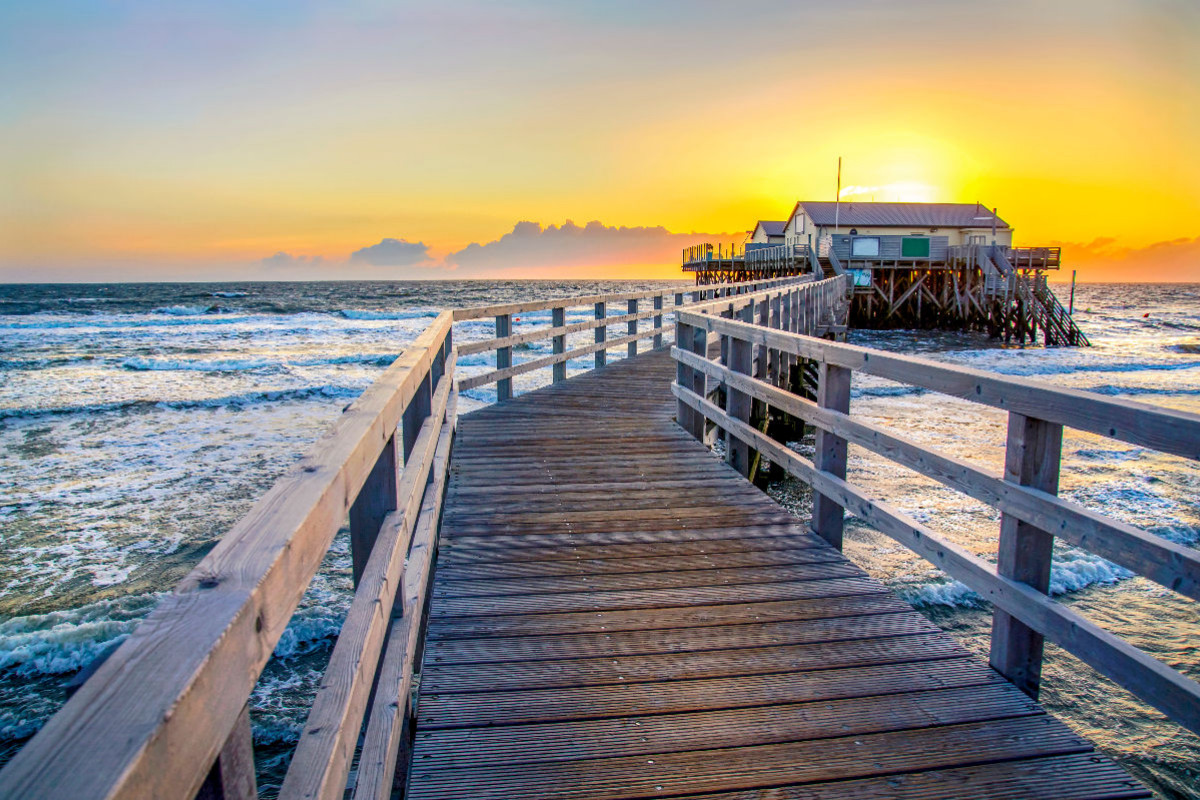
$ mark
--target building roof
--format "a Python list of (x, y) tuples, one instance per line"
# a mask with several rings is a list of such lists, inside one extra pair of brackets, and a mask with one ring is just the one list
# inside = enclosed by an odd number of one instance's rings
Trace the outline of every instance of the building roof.
[[(970, 203), (897, 203), (843, 202), (839, 204), (829, 201), (802, 201), (797, 204), (797, 209), (802, 206), (817, 226), (834, 226), (836, 212), (838, 225), (920, 227), (959, 227), (991, 228), (993, 216), (992, 210), (980, 204)], [(1007, 230), (1009, 224), (997, 216), (996, 226)]]
[(766, 235), (771, 236), (779, 236), (783, 235), (786, 221), (773, 221), (759, 220), (756, 226), (756, 230), (761, 227)]

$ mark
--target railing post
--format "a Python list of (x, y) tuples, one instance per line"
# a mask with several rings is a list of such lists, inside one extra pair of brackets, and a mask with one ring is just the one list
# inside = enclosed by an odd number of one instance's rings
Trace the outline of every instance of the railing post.
[[(851, 380), (852, 373), (849, 369), (822, 362), (820, 366), (817, 400), (820, 407), (844, 413), (849, 413)], [(840, 551), (842, 547), (844, 517), (844, 508), (832, 498), (814, 491), (813, 503), (812, 530)], [(845, 478), (847, 465), (847, 443), (845, 439), (818, 427), (815, 437), (814, 467), (840, 478)]]
[[(697, 414), (683, 399), (677, 399), (676, 422), (687, 431), (694, 434), (695, 425), (693, 417)], [(694, 335), (693, 327), (677, 320), (675, 327), (675, 336), (676, 346), (682, 350), (690, 350)], [(682, 388), (691, 390), (694, 382), (693, 369), (680, 361), (676, 361), (676, 382)]]
[[(627, 357), (633, 357), (637, 355), (638, 347), (636, 339), (627, 343)], [(628, 314), (635, 314), (638, 312), (639, 302), (636, 298), (627, 301), (627, 310)], [(638, 320), (634, 319), (627, 322), (627, 335), (635, 335), (638, 331)]]
[[(771, 309), (770, 300), (754, 303), (752, 313), (747, 321), (757, 324), (762, 327), (769, 327)], [(765, 345), (760, 345), (755, 347), (756, 354), (754, 370), (754, 375), (761, 380), (766, 379), (769, 358), (768, 354), (769, 348)]]
[(367, 479), (351, 506), (349, 514), (351, 545), (353, 584), (357, 586), (370, 556), (384, 518), (398, 507), (398, 471), (400, 460), (397, 450), (397, 437), (394, 433), (384, 446)]
[[(495, 319), (495, 338), (511, 337), (511, 315), (498, 315)], [(497, 369), (504, 369), (512, 366), (512, 346), (496, 348), (496, 363)], [(512, 398), (512, 378), (502, 378), (497, 381), (497, 402), (503, 402)]]
[[(793, 292), (785, 291), (781, 296), (781, 313), (779, 327), (780, 331), (791, 331)], [(778, 351), (777, 356), (780, 362), (778, 368), (777, 385), (781, 387), (787, 387), (793, 362), (792, 354), (782, 351)]]
[[(708, 333), (704, 328), (692, 327), (692, 333), (691, 348), (692, 352), (707, 360), (708, 356)], [(706, 434), (706, 419), (702, 413), (697, 412), (692, 415), (692, 424), (691, 433), (699, 441), (709, 444)], [(703, 398), (707, 398), (707, 376), (702, 370), (692, 370), (692, 389), (694, 393)]]
[[(1005, 480), (1057, 495), (1062, 444), (1063, 426), (1010, 412), (1005, 463)], [(1033, 699), (1038, 698), (1043, 650), (1043, 635), (996, 607), (993, 616), (990, 660), (991, 666)], [(1001, 575), (1026, 584), (1043, 593), (1048, 592), (1054, 535), (1005, 513), (1001, 518), (997, 571)]]
[[(748, 341), (732, 336), (727, 336), (727, 365), (733, 371), (748, 375), (754, 373), (754, 346)], [(727, 429), (726, 434), (726, 462), (743, 476), (752, 477), (749, 472), (751, 463), (750, 446)], [(729, 416), (750, 425), (752, 400), (750, 396), (726, 384), (726, 412)], [(754, 322), (755, 306), (752, 300), (740, 314), (746, 322)]]
[[(433, 384), (433, 373), (425, 373), (408, 405), (402, 413), (400, 430), (389, 437), (362, 487), (351, 506), (349, 514), (353, 583), (357, 586), (369, 558), (384, 518), (398, 507), (399, 469), (411, 453), (422, 425), (431, 412)], [(444, 374), (445, 342), (442, 344), (442, 357), (434, 359), (433, 370)]]
[(248, 706), (245, 706), (205, 780), (195, 796), (195, 800), (256, 800), (258, 796), (251, 730)]
[[(566, 380), (567, 365), (565, 360), (552, 365), (552, 382), (556, 383)], [(552, 311), (552, 327), (563, 327), (566, 323), (566, 307), (554, 307)], [(565, 353), (566, 335), (552, 336), (552, 353), (557, 354)]]
[(661, 330), (663, 323), (663, 317), (662, 312), (664, 303), (662, 294), (653, 297), (653, 310), (660, 312), (652, 317), (653, 329), (660, 331), (654, 335), (653, 342), (653, 348), (657, 350), (663, 347), (663, 336)]
[[(604, 320), (607, 315), (606, 302), (597, 302), (595, 305), (595, 319), (600, 320)], [(596, 351), (594, 359), (595, 368), (599, 368), (605, 366), (606, 362), (606, 349), (601, 349)], [(606, 325), (600, 325), (595, 328), (595, 342), (599, 344), (606, 341), (607, 329)]]

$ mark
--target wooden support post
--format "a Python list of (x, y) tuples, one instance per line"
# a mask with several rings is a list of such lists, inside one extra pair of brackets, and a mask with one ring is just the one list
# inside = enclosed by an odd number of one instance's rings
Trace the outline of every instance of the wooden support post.
[[(749, 445), (726, 431), (726, 462), (744, 476), (750, 477), (749, 472), (751, 458)], [(732, 337), (729, 346), (730, 361), (729, 366), (733, 371), (745, 374), (751, 374), (753, 370), (753, 347), (750, 342)], [(726, 411), (731, 417), (750, 424), (751, 400), (750, 396), (727, 385), (726, 390)]]
[[(783, 304), (782, 295), (777, 294), (769, 300), (769, 313), (767, 324), (771, 329), (780, 330), (782, 326), (783, 310)], [(766, 375), (766, 381), (778, 386), (778, 377), (780, 372), (781, 352), (776, 349), (768, 349), (768, 357)]]
[[(763, 327), (769, 326), (771, 308), (769, 300), (753, 304), (753, 310), (749, 313), (747, 321)], [(768, 362), (768, 348), (764, 345), (755, 346), (754, 375), (761, 380), (766, 380)]]
[[(511, 315), (500, 315), (495, 317), (495, 334), (496, 338), (508, 337), (512, 335), (511, 322)], [(503, 378), (497, 381), (497, 402), (504, 402), (512, 398), (512, 378)], [(496, 351), (496, 369), (504, 369), (512, 366), (512, 347), (499, 347)]]
[[(653, 342), (653, 349), (661, 349), (663, 345), (663, 336), (660, 330), (663, 326), (663, 315), (660, 312), (652, 317), (653, 325), (653, 329), (660, 331), (654, 335)], [(656, 295), (653, 299), (653, 310), (661, 312), (663, 309), (663, 295)]]
[[(565, 361), (561, 361), (552, 365), (552, 383), (558, 383), (566, 380), (567, 372), (567, 365)], [(552, 327), (563, 327), (566, 323), (566, 307), (554, 307), (552, 311)], [(566, 335), (552, 336), (552, 353), (561, 354), (565, 352), (566, 340)]]
[[(398, 507), (398, 470), (411, 453), (419, 432), (431, 409), (432, 397), (432, 374), (426, 374), (403, 413), (399, 441), (395, 432), (384, 446), (364, 484), (351, 506), (349, 513), (353, 583), (357, 585), (369, 558), (384, 518)], [(444, 373), (444, 363), (440, 368)]]
[[(606, 302), (597, 302), (595, 305), (595, 319), (600, 320), (604, 320), (607, 316)], [(607, 329), (605, 325), (601, 325), (595, 328), (595, 341), (597, 344), (605, 342), (607, 337)], [(601, 349), (596, 351), (594, 358), (595, 367), (598, 368), (605, 366), (606, 362), (606, 349)]]
[[(1062, 444), (1063, 426), (1010, 412), (1004, 477), (1006, 481), (1032, 487), (1050, 494), (1057, 494)], [(1038, 698), (1043, 650), (1043, 636), (998, 608), (994, 611), (990, 658), (991, 666), (1033, 699)], [(1054, 535), (1007, 514), (1002, 514), (997, 570), (1000, 575), (1022, 582), (1043, 593), (1048, 592)]]
[[(849, 413), (851, 380), (852, 374), (849, 369), (822, 362), (820, 366), (817, 402), (820, 407), (844, 413)], [(844, 508), (832, 498), (814, 491), (812, 530), (840, 551), (842, 547), (844, 517)], [(815, 437), (815, 449), (814, 466), (819, 470), (828, 472), (839, 478), (845, 478), (847, 466), (847, 443), (845, 439), (818, 428)]]
[[(634, 314), (638, 313), (639, 303), (638, 299), (632, 299), (627, 301), (627, 314)], [(632, 357), (636, 356), (638, 351), (638, 344), (636, 339), (627, 343), (627, 356)], [(634, 319), (627, 322), (627, 335), (635, 335), (638, 331), (638, 321)]]
[(398, 474), (399, 460), (397, 450), (397, 437), (393, 434), (385, 445), (366, 481), (351, 506), (349, 514), (351, 542), (353, 584), (357, 586), (371, 553), (384, 518), (398, 507)]
[[(792, 325), (793, 303), (793, 292), (785, 292), (781, 297), (781, 308), (779, 328), (783, 331), (790, 331)], [(778, 373), (776, 385), (782, 388), (787, 386), (791, 368), (794, 362), (794, 357), (789, 353), (781, 351), (777, 354), (781, 362), (777, 365)]]
[(196, 800), (254, 800), (258, 797), (249, 712), (246, 705), (239, 716), (225, 744), (196, 795)]
[(402, 445), (400, 463), (405, 463), (411, 454), (424, 421), (429, 415), (431, 410), (433, 387), (430, 375), (426, 373), (408, 405), (402, 413), (401, 423)]
[[(749, 341), (727, 336), (727, 364), (731, 370), (744, 374), (751, 375), (755, 373), (754, 354), (754, 346)], [(749, 445), (726, 431), (726, 448), (725, 459), (728, 464), (744, 476), (750, 477), (751, 454)], [(753, 398), (727, 384), (725, 411), (734, 418), (750, 425)], [(744, 321), (754, 322), (756, 314), (755, 304), (751, 301), (740, 313)]]
[[(692, 328), (692, 335), (691, 346), (692, 352), (705, 359), (708, 359), (708, 333), (702, 328)], [(697, 413), (692, 418), (692, 435), (699, 441), (709, 444), (706, 434), (707, 425), (703, 414)], [(707, 391), (706, 387), (707, 377), (703, 371), (693, 369), (692, 380), (692, 391), (702, 397), (707, 397)]]
[[(694, 436), (695, 428), (694, 417), (698, 415), (689, 405), (682, 400), (677, 399), (676, 408), (676, 420), (679, 425)], [(680, 349), (690, 351), (694, 337), (694, 327), (681, 322), (676, 322), (675, 331), (676, 346)], [(694, 384), (694, 370), (677, 360), (676, 365), (676, 382), (680, 387), (691, 390)]]

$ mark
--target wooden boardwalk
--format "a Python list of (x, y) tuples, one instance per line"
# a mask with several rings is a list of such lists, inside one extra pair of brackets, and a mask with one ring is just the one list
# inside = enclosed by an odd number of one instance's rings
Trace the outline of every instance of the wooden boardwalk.
[(465, 799), (701, 797), (726, 800), (822, 798), (1149, 797), (1121, 769), (789, 515), (674, 423), (674, 361), (655, 351), (461, 417), (448, 486), (429, 617), (407, 799)]

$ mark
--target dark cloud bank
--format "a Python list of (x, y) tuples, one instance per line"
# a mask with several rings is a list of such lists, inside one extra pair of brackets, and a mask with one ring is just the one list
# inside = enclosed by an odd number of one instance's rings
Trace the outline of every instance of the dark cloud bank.
[(351, 254), (349, 260), (356, 263), (364, 263), (376, 266), (413, 266), (426, 264), (431, 262), (427, 246), (421, 242), (409, 242), (404, 239), (384, 238), (377, 244), (362, 248)]

